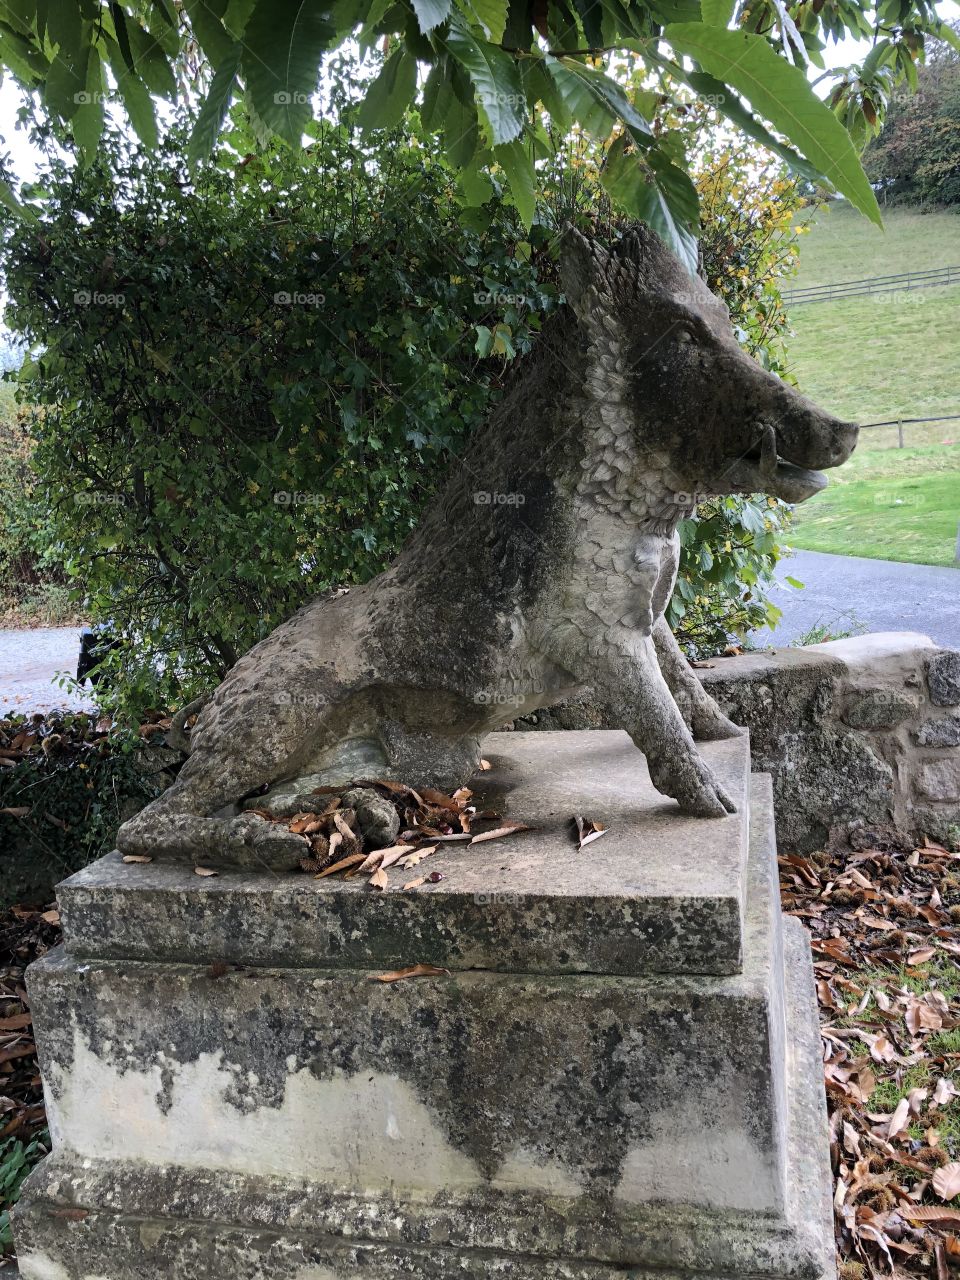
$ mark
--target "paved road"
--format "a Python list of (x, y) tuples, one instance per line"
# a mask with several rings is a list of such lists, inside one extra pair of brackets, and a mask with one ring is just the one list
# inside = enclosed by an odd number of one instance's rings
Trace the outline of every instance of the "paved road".
[(75, 675), (79, 648), (79, 628), (44, 628), (29, 630), (0, 630), (0, 711), (20, 711), (26, 713), (60, 707), (91, 708), (89, 699), (72, 696), (57, 687), (53, 680), (58, 671)]
[[(785, 613), (775, 632), (764, 631), (756, 635), (758, 644), (789, 644), (821, 624), (835, 631), (919, 630), (941, 644), (960, 649), (960, 570), (799, 551), (784, 564), (781, 576), (787, 573), (805, 583), (803, 591), (784, 586), (775, 590), (773, 599)], [(67, 695), (52, 682), (57, 671), (76, 672), (79, 630), (74, 627), (30, 630), (0, 630), (0, 710), (36, 711), (62, 706), (91, 708), (89, 699)]]
[(785, 614), (775, 631), (759, 633), (756, 638), (760, 644), (789, 644), (816, 626), (825, 625), (836, 631), (861, 631), (914, 630), (928, 635), (941, 645), (960, 648), (960, 570), (797, 550), (791, 558), (781, 563), (781, 577), (786, 573), (806, 584), (802, 591), (783, 585), (771, 597)]

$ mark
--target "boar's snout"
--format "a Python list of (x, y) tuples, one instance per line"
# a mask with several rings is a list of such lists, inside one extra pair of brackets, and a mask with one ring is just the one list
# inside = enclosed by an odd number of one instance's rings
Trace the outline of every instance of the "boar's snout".
[(750, 407), (747, 447), (725, 474), (731, 492), (766, 492), (791, 503), (802, 502), (824, 488), (828, 482), (822, 471), (846, 462), (856, 445), (859, 428), (827, 413), (772, 375), (764, 374), (763, 393)]
[(808, 399), (784, 386), (784, 399), (772, 421), (777, 435), (777, 451), (781, 458), (797, 466), (813, 469), (826, 469), (839, 466), (849, 458), (856, 446), (859, 428), (856, 424), (843, 421), (825, 412)]

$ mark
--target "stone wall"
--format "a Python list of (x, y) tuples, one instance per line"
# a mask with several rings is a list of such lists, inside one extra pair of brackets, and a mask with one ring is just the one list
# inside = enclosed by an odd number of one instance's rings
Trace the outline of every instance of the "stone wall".
[[(960, 825), (960, 652), (942, 649), (920, 633), (892, 631), (794, 649), (765, 650), (719, 659), (697, 673), (727, 713), (750, 730), (754, 770), (769, 772), (774, 780), (778, 842), (782, 851), (808, 852), (860, 825), (892, 826), (917, 838), (925, 834), (942, 840), (957, 836)], [(605, 728), (603, 712), (587, 701), (539, 713), (535, 728)]]

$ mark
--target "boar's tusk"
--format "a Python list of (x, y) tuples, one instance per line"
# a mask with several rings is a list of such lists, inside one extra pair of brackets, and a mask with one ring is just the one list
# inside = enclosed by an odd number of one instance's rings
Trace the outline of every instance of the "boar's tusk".
[(777, 464), (777, 442), (775, 428), (767, 424), (763, 429), (759, 470), (763, 476), (768, 478), (776, 474)]

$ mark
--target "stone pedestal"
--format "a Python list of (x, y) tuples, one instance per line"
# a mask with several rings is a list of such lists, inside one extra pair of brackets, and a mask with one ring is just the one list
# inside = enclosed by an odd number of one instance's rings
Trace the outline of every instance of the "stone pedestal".
[[(806, 936), (779, 913), (769, 780), (750, 774), (746, 739), (708, 745), (704, 754), (742, 804), (740, 814), (713, 822), (685, 818), (651, 789), (643, 760), (622, 732), (494, 734), (485, 749), (495, 768), (479, 782), (490, 802), (539, 829), (503, 840), (438, 852), (429, 863), (446, 878), (408, 893), (377, 894), (362, 883), (226, 871), (206, 880), (175, 864), (125, 865), (113, 854), (59, 887), (66, 947), (31, 968), (29, 986), (43, 1065), (54, 1150), (28, 1181), (14, 1224), (24, 1280), (393, 1280), (397, 1277), (598, 1280), (657, 1272), (719, 1277), (831, 1277), (834, 1273), (825, 1126), (815, 1005)], [(385, 985), (371, 980), (381, 970), (419, 962), (445, 966), (450, 976)], [(608, 824), (610, 831), (581, 854), (570, 836), (573, 812)]]

